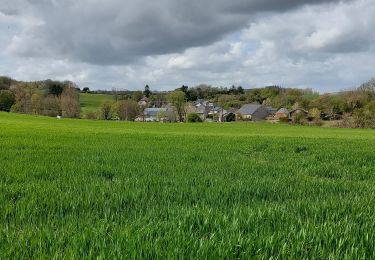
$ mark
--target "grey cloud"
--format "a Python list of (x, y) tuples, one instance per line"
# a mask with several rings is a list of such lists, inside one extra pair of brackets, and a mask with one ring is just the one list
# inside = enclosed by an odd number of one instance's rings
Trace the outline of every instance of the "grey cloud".
[[(306, 5), (313, 5), (329, 3), (340, 2), (336, 0), (286, 0), (282, 1), (278, 0), (254, 0), (250, 1), (246, 0), (240, 0), (235, 2), (236, 3), (226, 7), (227, 10), (234, 12), (244, 12), (249, 13), (260, 12), (281, 11), (285, 11), (297, 8), (298, 7)], [(341, 0), (341, 2), (346, 2), (352, 0)]]
[(49, 78), (74, 80), (82, 87), (101, 89), (121, 88), (142, 89), (146, 83), (154, 89), (164, 90), (173, 89), (183, 84), (191, 86), (201, 83), (226, 86), (239, 83), (245, 87), (262, 86), (269, 84), (298, 87), (312, 87), (323, 92), (356, 86), (374, 76), (375, 58), (375, 4), (373, 0), (340, 1), (248, 0), (199, 0), (160, 0), (156, 1), (142, 0), (135, 1), (105, 0), (8, 0), (7, 9), (3, 4), (5, 0), (0, 0), (0, 52), (0, 73), (24, 80), (33, 80)]
[[(303, 1), (293, 0), (284, 1), (276, 0), (241, 0), (235, 1), (215, 0), (162, 0), (158, 1), (140, 0), (76, 1), (68, 0), (64, 1), (44, 0), (17, 0), (13, 6), (8, 2), (7, 9), (17, 13), (17, 7), (19, 13), (24, 12), (28, 15), (34, 15), (44, 23), (31, 28), (18, 35), (13, 41), (10, 50), (20, 56), (34, 57), (45, 56), (60, 58), (64, 58), (96, 64), (128, 64), (150, 55), (157, 55), (180, 52), (192, 47), (208, 45), (222, 38), (226, 35), (247, 26), (252, 16), (260, 12), (269, 11), (274, 12), (287, 10), (308, 4), (331, 2), (336, 0), (307, 0)], [(27, 6), (24, 11), (20, 10), (21, 5)]]

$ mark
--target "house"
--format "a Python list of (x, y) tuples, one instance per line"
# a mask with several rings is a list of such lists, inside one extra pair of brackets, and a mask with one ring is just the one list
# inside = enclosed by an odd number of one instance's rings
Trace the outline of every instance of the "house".
[(220, 118), (219, 118), (222, 112), (223, 112), (223, 108), (218, 106), (216, 106), (213, 104), (211, 105), (209, 105), (208, 109), (208, 113), (207, 117), (213, 120), (214, 121), (220, 121)]
[(147, 106), (147, 105), (149, 101), (147, 97), (143, 97), (138, 103), (139, 106), (143, 107)]
[(236, 113), (237, 119), (248, 121), (256, 121), (265, 120), (270, 114), (269, 110), (265, 106), (258, 104), (253, 103), (255, 104), (246, 104), (241, 107)]
[(277, 119), (285, 118), (289, 118), (289, 112), (286, 108), (282, 108), (280, 109), (276, 112), (275, 117)]
[(204, 100), (205, 99), (198, 99), (191, 104), (196, 107), (202, 107), (200, 106), (207, 107), (209, 102)]
[(236, 120), (236, 112), (239, 110), (232, 108), (227, 110), (223, 109), (219, 114), (219, 122), (232, 122)]
[(272, 116), (276, 114), (277, 111), (278, 110), (270, 106), (266, 106), (267, 111), (268, 109), (269, 115), (273, 115)]
[(189, 106), (187, 110), (187, 113), (194, 113), (198, 114), (202, 121), (205, 121), (207, 117), (208, 113), (208, 110), (206, 106), (198, 104), (200, 105), (196, 106)]
[(137, 121), (152, 122), (169, 122), (174, 121), (174, 111), (170, 108), (145, 108), (142, 116), (140, 120)]

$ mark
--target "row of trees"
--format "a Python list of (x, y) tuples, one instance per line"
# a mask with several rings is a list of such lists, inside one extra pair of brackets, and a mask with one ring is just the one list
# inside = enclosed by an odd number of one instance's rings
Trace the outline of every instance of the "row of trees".
[(49, 80), (32, 82), (20, 82), (4, 77), (0, 77), (0, 84), (1, 88), (0, 93), (0, 110), (5, 111), (10, 111), (20, 113), (53, 116), (61, 115), (65, 117), (79, 117), (80, 113), (79, 90), (75, 84), (68, 81), (62, 82)]
[(128, 99), (130, 100), (123, 100), (111, 102), (105, 102), (100, 105), (98, 112), (98, 114), (94, 113), (94, 114), (89, 115), (89, 118), (95, 118), (106, 120), (111, 120), (112, 118), (116, 118), (120, 120), (130, 121), (134, 121), (137, 116), (141, 113), (142, 109), (142, 107), (138, 105), (137, 101), (132, 100)]

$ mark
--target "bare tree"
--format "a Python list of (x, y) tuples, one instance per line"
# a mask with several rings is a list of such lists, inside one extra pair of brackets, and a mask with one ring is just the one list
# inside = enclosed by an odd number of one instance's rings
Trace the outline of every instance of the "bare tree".
[(106, 120), (110, 120), (112, 117), (112, 112), (113, 112), (112, 108), (112, 104), (109, 102), (105, 102), (103, 103), (102, 103), (99, 109), (100, 117), (102, 119)]
[(54, 95), (49, 95), (45, 97), (42, 102), (43, 104), (43, 115), (50, 116), (56, 116), (61, 114), (60, 105), (60, 101), (58, 97)]
[(140, 109), (137, 102), (133, 100), (125, 100), (117, 102), (116, 106), (116, 110), (117, 114), (120, 119), (120, 120), (133, 121), (138, 115), (140, 111)]
[(71, 87), (67, 86), (69, 87), (65, 87), (60, 97), (60, 105), (62, 113), (62, 116), (72, 118), (79, 117), (80, 113), (79, 93), (75, 88)]

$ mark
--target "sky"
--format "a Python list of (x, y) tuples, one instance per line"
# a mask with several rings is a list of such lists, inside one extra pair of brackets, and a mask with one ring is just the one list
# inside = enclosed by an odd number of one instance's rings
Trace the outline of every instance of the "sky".
[(154, 90), (171, 90), (183, 85), (194, 86), (202, 83), (217, 86), (240, 85), (247, 88), (275, 85), (287, 87), (312, 88), (321, 92), (332, 92), (355, 87), (375, 76), (375, 0), (167, 0), (0, 0), (0, 74), (27, 81), (46, 79), (75, 81), (81, 88), (88, 87), (92, 89), (110, 89), (114, 88), (140, 90), (147, 84)]

